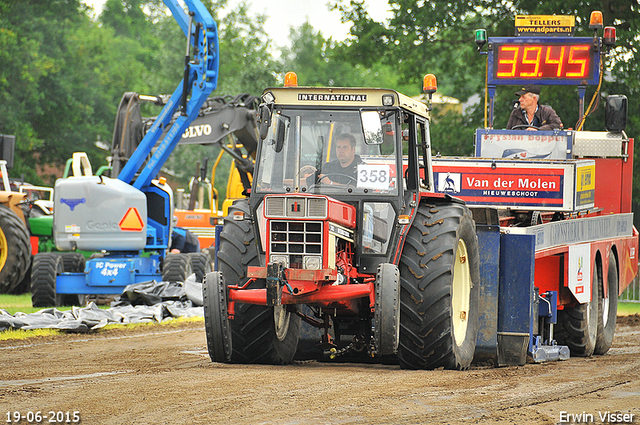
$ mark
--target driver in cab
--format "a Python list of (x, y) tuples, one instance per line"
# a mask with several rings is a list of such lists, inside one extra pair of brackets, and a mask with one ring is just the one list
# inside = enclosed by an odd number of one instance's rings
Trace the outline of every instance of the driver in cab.
[(519, 107), (514, 108), (510, 116), (506, 127), (508, 130), (513, 129), (524, 129), (532, 131), (543, 130), (547, 131), (562, 128), (562, 122), (556, 113), (550, 106), (544, 105), (539, 105), (540, 91), (540, 87), (536, 85), (526, 85), (514, 94), (519, 97)]
[(319, 181), (324, 184), (329, 185), (339, 184), (342, 185), (356, 185), (357, 181), (357, 167), (362, 161), (359, 155), (355, 154), (356, 145), (356, 141), (353, 135), (346, 133), (338, 136), (336, 146), (336, 155), (337, 159), (326, 164), (322, 168), (322, 174), (319, 175)]

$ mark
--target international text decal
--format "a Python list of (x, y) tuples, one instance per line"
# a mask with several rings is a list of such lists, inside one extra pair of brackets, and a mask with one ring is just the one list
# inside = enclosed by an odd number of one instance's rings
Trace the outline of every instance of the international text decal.
[(367, 94), (309, 94), (301, 93), (297, 95), (299, 101), (333, 101), (356, 102), (367, 102)]

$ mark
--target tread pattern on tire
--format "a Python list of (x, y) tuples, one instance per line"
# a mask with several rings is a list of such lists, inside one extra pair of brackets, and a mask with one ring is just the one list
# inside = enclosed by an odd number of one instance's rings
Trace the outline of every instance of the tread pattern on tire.
[(205, 276), (212, 271), (210, 258), (208, 254), (204, 252), (199, 252), (195, 253), (188, 253), (191, 261), (192, 272), (195, 273), (197, 282), (203, 282)]
[[(300, 317), (292, 313), (290, 317), (288, 332), (283, 341), (276, 340), (273, 307), (236, 303), (234, 320), (230, 320), (232, 343), (231, 362), (239, 363), (286, 364), (292, 361), (297, 347), (301, 321)], [(249, 220), (236, 221), (231, 218), (234, 211), (242, 211), (246, 217), (251, 216), (247, 200), (235, 201), (229, 209), (229, 218), (224, 220), (224, 226), (220, 236), (220, 248), (218, 254), (218, 268), (223, 273), (226, 285), (243, 285), (247, 280), (246, 275), (247, 267), (251, 265), (259, 265), (259, 260), (254, 230)], [(249, 288), (265, 288), (258, 282), (253, 282)]]
[(383, 355), (388, 355), (395, 354), (397, 350), (399, 331), (400, 303), (399, 269), (393, 264), (387, 263), (382, 263), (378, 265), (375, 284), (376, 292), (374, 319), (375, 337), (378, 354)]
[(192, 274), (191, 257), (185, 253), (178, 253), (176, 254), (167, 254), (164, 260), (162, 271), (162, 280), (166, 282), (184, 282), (188, 276)]
[(31, 263), (31, 248), (29, 234), (24, 222), (7, 206), (0, 204), (0, 231), (3, 232), (7, 242), (7, 257), (4, 265), (0, 271), (0, 293), (10, 293), (23, 281)]
[[(468, 368), (473, 358), (478, 324), (478, 304), (479, 268), (478, 245), (474, 222), (467, 207), (459, 203), (433, 203), (429, 204), (421, 203), (416, 212), (416, 216), (407, 236), (400, 262), (401, 296), (400, 345), (397, 353), (401, 367), (411, 369), (434, 369), (439, 367), (462, 370)], [(459, 239), (463, 239), (466, 244), (472, 285), (470, 296), (469, 317), (465, 338), (460, 346), (456, 345), (452, 320), (452, 297), (454, 262)]]
[(76, 252), (63, 252), (59, 254), (62, 258), (64, 271), (74, 273), (80, 272), (84, 272), (86, 260), (83, 254)]
[(205, 324), (208, 351), (212, 362), (230, 362), (232, 349), (231, 345), (232, 341), (229, 325), (227, 305), (226, 286), (222, 273), (218, 272), (211, 272), (206, 274), (203, 284), (203, 293)]
[(62, 297), (56, 293), (56, 276), (63, 271), (63, 265), (62, 258), (56, 253), (39, 253), (34, 258), (32, 266), (31, 284), (32, 304), (35, 307), (54, 307), (62, 304)]

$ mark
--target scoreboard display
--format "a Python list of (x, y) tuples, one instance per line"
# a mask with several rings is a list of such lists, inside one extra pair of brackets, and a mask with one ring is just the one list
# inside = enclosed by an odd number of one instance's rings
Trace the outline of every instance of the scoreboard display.
[(549, 38), (512, 37), (508, 38), (489, 38), (489, 64), (488, 83), (500, 85), (546, 84), (557, 85), (584, 85), (597, 84), (599, 76), (600, 53), (592, 38), (557, 37)]

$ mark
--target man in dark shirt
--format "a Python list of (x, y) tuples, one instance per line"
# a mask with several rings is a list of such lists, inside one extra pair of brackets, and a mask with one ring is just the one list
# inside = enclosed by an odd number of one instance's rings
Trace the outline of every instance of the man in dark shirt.
[(530, 130), (551, 130), (563, 128), (562, 122), (554, 110), (549, 106), (538, 104), (540, 93), (540, 87), (535, 85), (526, 85), (514, 94), (519, 97), (519, 107), (514, 109), (511, 114), (507, 124), (507, 129), (511, 129), (516, 126), (528, 126), (526, 127), (520, 127), (517, 129)]
[(186, 229), (178, 227), (174, 227), (171, 238), (171, 242), (170, 253), (184, 253), (199, 252), (200, 248), (199, 241), (196, 235)]
[(337, 184), (344, 185), (357, 185), (357, 165), (362, 162), (360, 156), (355, 154), (356, 140), (351, 134), (346, 133), (338, 136), (336, 146), (336, 155), (337, 159), (326, 164), (322, 168), (319, 178), (321, 183), (329, 185)]

